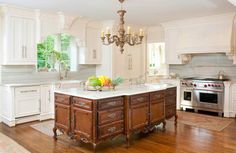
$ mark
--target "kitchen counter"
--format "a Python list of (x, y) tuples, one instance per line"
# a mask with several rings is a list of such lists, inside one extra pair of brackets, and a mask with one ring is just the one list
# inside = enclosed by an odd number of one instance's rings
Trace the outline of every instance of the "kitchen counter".
[(74, 88), (64, 89), (60, 89), (53, 91), (56, 93), (63, 94), (67, 95), (80, 97), (84, 98), (91, 99), (95, 100), (108, 98), (113, 97), (123, 96), (127, 96), (151, 92), (168, 89), (169, 88), (176, 87), (176, 86), (171, 84), (167, 84), (153, 83), (154, 84), (136, 85), (138, 86), (129, 87), (127, 86), (119, 87), (114, 91), (86, 91), (82, 89)]
[(66, 83), (79, 83), (83, 80), (59, 80), (55, 81), (50, 81), (34, 82), (30, 82), (14, 83), (4, 83), (0, 84), (0, 86), (13, 87), (29, 86), (36, 86), (41, 85), (52, 84), (63, 83), (61, 84)]

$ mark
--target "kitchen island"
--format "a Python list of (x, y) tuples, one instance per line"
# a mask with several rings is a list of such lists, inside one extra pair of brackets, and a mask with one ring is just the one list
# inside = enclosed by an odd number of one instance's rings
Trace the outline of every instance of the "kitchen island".
[(148, 132), (154, 130), (156, 125), (163, 123), (163, 130), (165, 127), (165, 120), (175, 116), (175, 123), (177, 123), (176, 104), (176, 87), (169, 84), (145, 84), (147, 85), (142, 85), (130, 87), (121, 87), (114, 91), (86, 91), (82, 89), (73, 88), (69, 89), (55, 90), (55, 117), (54, 138), (57, 139), (57, 129), (68, 135), (72, 138), (87, 143), (92, 143), (95, 151), (96, 145), (103, 141), (110, 139), (119, 135), (123, 135), (126, 136), (126, 142), (128, 147), (130, 144), (130, 136), (135, 132)]

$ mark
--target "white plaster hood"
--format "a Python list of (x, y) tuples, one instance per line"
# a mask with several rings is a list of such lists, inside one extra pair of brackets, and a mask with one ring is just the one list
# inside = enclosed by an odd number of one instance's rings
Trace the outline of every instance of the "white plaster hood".
[(192, 59), (192, 55), (197, 54), (204, 54), (225, 53), (236, 65), (236, 24), (235, 17), (236, 13), (234, 12), (225, 14), (211, 16), (196, 18), (185, 20), (181, 20), (169, 22), (163, 24), (165, 28), (170, 28), (174, 29), (178, 31), (177, 45), (176, 48), (178, 57), (185, 63)]

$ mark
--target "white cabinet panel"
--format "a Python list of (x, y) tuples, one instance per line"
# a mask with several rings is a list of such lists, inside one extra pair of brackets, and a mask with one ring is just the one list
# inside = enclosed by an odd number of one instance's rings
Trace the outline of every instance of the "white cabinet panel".
[(21, 98), (16, 98), (15, 102), (16, 104), (15, 116), (16, 118), (28, 116), (39, 114), (40, 114), (40, 104), (39, 106), (40, 101), (39, 96), (35, 97), (34, 95), (33, 97)]
[(41, 88), (41, 115), (53, 114), (54, 113), (53, 110), (54, 104), (52, 96), (53, 96), (52, 90), (52, 86), (50, 85), (42, 85)]
[(86, 32), (86, 47), (81, 47), (80, 49), (79, 60), (79, 64), (101, 64), (101, 45), (102, 45), (100, 37), (100, 29), (97, 28), (87, 27)]
[(34, 86), (32, 87), (23, 87), (15, 88), (15, 96), (14, 100), (15, 106), (15, 118), (23, 117), (26, 116), (35, 115), (40, 113), (40, 90), (39, 86)]

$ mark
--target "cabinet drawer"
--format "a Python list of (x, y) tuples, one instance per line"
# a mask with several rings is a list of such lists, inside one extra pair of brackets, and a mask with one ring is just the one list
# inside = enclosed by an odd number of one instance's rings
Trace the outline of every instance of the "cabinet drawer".
[(164, 97), (165, 92), (163, 91), (158, 91), (156, 92), (150, 93), (150, 97), (151, 101), (156, 100), (163, 99)]
[(122, 121), (124, 120), (120, 121), (110, 124), (102, 126), (99, 126), (98, 133), (98, 138), (101, 139), (105, 138), (119, 134), (123, 133), (124, 131), (124, 121)]
[(167, 106), (165, 110), (165, 115), (167, 119), (172, 117), (176, 115), (176, 106)]
[(59, 94), (55, 94), (55, 101), (56, 103), (60, 103), (70, 105), (70, 96), (68, 95)]
[(165, 95), (166, 93), (167, 98), (168, 96), (172, 96), (176, 95), (176, 87), (172, 88), (169, 88), (167, 89)]
[(147, 93), (148, 94), (143, 94), (132, 96), (131, 97), (131, 105), (142, 103), (149, 102), (149, 94)]
[(113, 108), (118, 107), (123, 107), (124, 105), (124, 101), (123, 97), (119, 97), (115, 98), (112, 98), (100, 100), (98, 102), (98, 109), (100, 110)]
[(168, 98), (168, 95), (165, 99), (165, 105), (176, 105), (176, 96), (169, 96)]
[(29, 87), (19, 87), (15, 88), (15, 94), (17, 97), (26, 96), (39, 95), (40, 93), (40, 87), (38, 86), (33, 86)]
[(122, 120), (123, 120), (124, 116), (124, 112), (123, 107), (122, 108), (118, 108), (105, 111), (102, 111), (98, 112), (98, 121), (99, 125), (106, 124), (108, 124), (115, 121)]
[(85, 99), (76, 97), (73, 97), (72, 101), (74, 106), (85, 109), (90, 110), (92, 110), (92, 100)]

